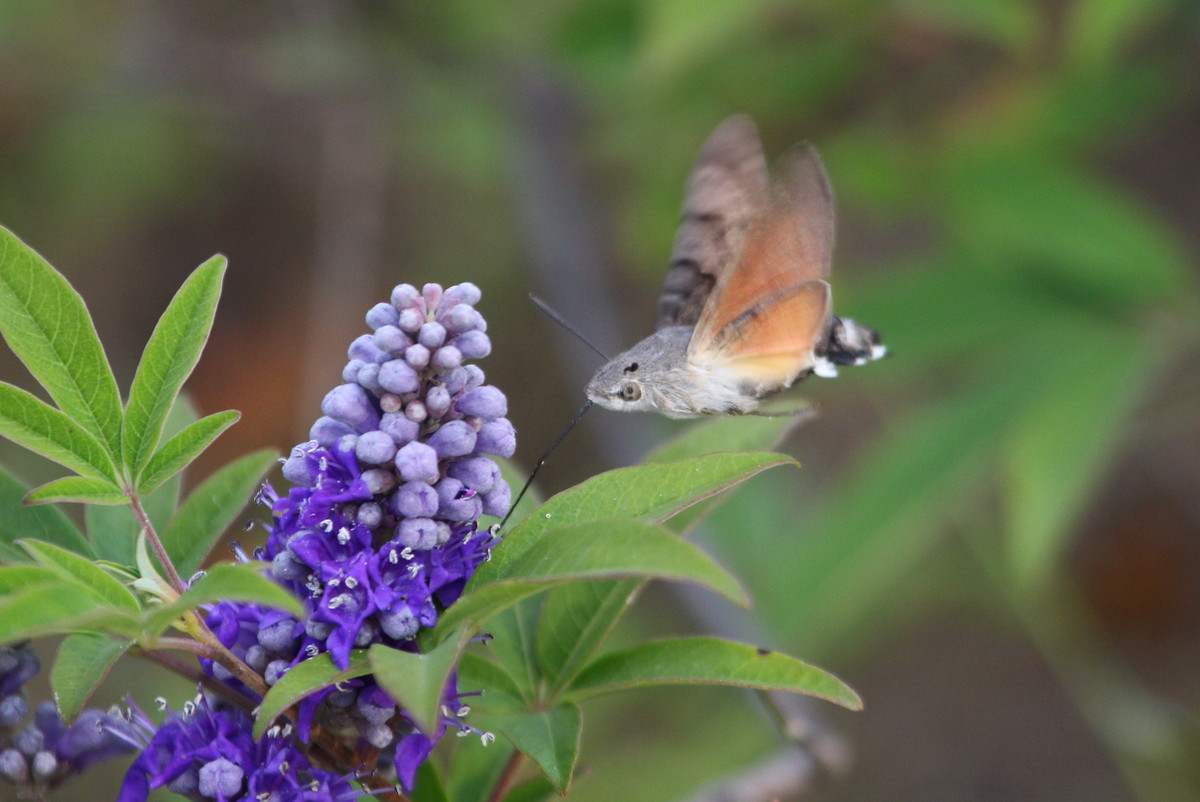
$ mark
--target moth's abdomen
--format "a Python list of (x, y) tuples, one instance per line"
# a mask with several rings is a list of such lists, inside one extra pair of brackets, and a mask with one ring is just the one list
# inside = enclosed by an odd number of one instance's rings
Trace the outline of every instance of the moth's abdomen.
[(816, 351), (817, 363), (814, 372), (821, 376), (837, 376), (837, 366), (861, 365), (887, 355), (887, 348), (883, 343), (878, 332), (851, 319), (836, 316), (832, 318), (828, 333), (822, 344)]

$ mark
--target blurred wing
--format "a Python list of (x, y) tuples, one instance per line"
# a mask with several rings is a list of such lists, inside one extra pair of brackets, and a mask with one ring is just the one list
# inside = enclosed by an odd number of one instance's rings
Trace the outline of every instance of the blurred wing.
[(746, 116), (729, 118), (717, 128), (702, 148), (690, 177), (686, 191), (682, 219), (656, 312), (655, 329), (694, 324), (719, 277), (732, 267), (743, 247), (747, 233), (755, 220), (768, 207), (769, 190), (766, 164), (754, 123)]
[(824, 279), (829, 276), (835, 229), (833, 194), (817, 152), (809, 145), (798, 146), (783, 160), (773, 190), (771, 208), (749, 229), (741, 252), (733, 268), (721, 274), (697, 322), (688, 349), (688, 359), (694, 363), (727, 368), (752, 380), (772, 386), (786, 386), (813, 363), (813, 351), (825, 334), (831, 314), (830, 286)]

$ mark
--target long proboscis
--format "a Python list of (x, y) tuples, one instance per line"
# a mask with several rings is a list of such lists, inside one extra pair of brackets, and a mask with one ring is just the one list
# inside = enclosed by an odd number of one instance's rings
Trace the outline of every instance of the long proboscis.
[(546, 451), (538, 460), (510, 508), (495, 530), (497, 534), (502, 533), (505, 525), (522, 500), (540, 469), (545, 463), (550, 455), (594, 403), (589, 399), (560, 434), (554, 440)]
[(531, 293), (529, 297), (531, 301), (541, 311), (591, 349), (607, 362), (611, 360), (605, 353), (590, 341), (580, 332), (576, 329), (544, 301)]

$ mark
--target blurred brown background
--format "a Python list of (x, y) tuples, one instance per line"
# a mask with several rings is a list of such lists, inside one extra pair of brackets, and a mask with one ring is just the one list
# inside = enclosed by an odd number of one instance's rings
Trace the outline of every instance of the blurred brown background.
[[(804, 793), (823, 800), (1200, 799), (1196, 719), (1200, 646), (1200, 366), (1196, 256), (1200, 229), (1200, 4), (1162, 0), (912, 0), (844, 2), (637, 0), (451, 2), (76, 2), (0, 4), (0, 220), (64, 273), (87, 300), (124, 387), (155, 320), (187, 273), (215, 251), (231, 260), (214, 334), (188, 389), (203, 413), (237, 407), (245, 417), (196, 467), (193, 480), (241, 452), (302, 441), (368, 309), (399, 282), (478, 283), (496, 350), (483, 366), (509, 397), (523, 464), (530, 465), (577, 408), (597, 358), (539, 315), (525, 298), (534, 291), (610, 353), (647, 334), (688, 170), (699, 144), (725, 115), (751, 113), (771, 155), (804, 138), (820, 147), (839, 195), (840, 231), (834, 278), (838, 310), (883, 330), (895, 357), (797, 390), (823, 411), (786, 444), (805, 470), (757, 478), (718, 512), (705, 541), (749, 585), (758, 605), (749, 619), (661, 589), (645, 595), (628, 635), (713, 629), (789, 651), (843, 675), (867, 702), (859, 715), (813, 706), (820, 743), (837, 742), (845, 772)], [(774, 752), (777, 738), (750, 701), (733, 690), (638, 693), (591, 705), (575, 799), (680, 800)], [(554, 455), (541, 490), (552, 493), (605, 468), (630, 463), (685, 424), (595, 411)], [(0, 460), (33, 482), (55, 475), (2, 443)], [(28, 387), (32, 381), (4, 350), (0, 377)], [(102, 798), (68, 785), (59, 798)], [(159, 675), (137, 666), (142, 685)]]

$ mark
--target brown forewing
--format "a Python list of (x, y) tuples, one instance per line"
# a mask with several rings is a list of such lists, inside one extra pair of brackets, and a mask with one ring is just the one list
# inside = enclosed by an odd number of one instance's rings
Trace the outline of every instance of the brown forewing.
[(683, 209), (683, 216), (656, 311), (655, 329), (696, 323), (719, 277), (732, 268), (742, 250), (749, 230), (768, 205), (769, 189), (766, 164), (754, 123), (747, 116), (726, 119), (713, 133), (702, 148), (688, 182)]
[[(801, 144), (782, 161), (772, 193), (770, 209), (751, 225), (734, 266), (721, 274), (695, 326), (688, 352), (689, 359), (707, 363), (790, 352), (800, 362), (806, 361), (829, 316), (828, 287), (822, 280), (829, 275), (835, 228), (832, 190), (821, 162), (813, 147)], [(813, 303), (812, 291), (800, 289), (816, 281), (824, 285), (824, 303)]]

